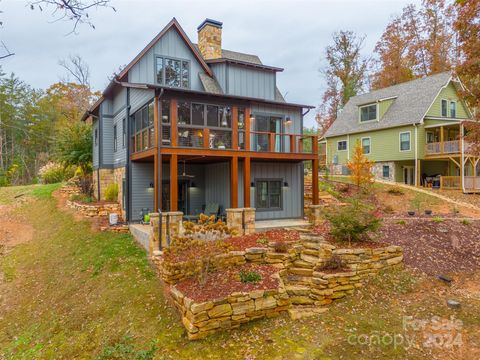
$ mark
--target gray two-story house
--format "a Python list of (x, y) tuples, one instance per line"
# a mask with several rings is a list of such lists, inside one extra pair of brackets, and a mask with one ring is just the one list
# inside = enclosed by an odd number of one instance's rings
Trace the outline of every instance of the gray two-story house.
[[(286, 102), (277, 86), (277, 75), (283, 68), (264, 65), (257, 56), (222, 49), (222, 23), (207, 18), (198, 28), (198, 44), (193, 44), (175, 18), (168, 24), (109, 84), (98, 101), (84, 115), (85, 120), (90, 118), (93, 124), (93, 146), (94, 192), (97, 199), (103, 199), (106, 187), (111, 183), (118, 184), (119, 191), (118, 200), (122, 205), (125, 219), (129, 221), (140, 220), (142, 213), (162, 210), (181, 211), (186, 215), (200, 213), (211, 204), (217, 204), (219, 216), (228, 208), (255, 207), (257, 219), (303, 218), (303, 161), (311, 161), (315, 177), (318, 172), (317, 138), (302, 134), (303, 116), (312, 107)], [(319, 191), (314, 185), (314, 193)]]

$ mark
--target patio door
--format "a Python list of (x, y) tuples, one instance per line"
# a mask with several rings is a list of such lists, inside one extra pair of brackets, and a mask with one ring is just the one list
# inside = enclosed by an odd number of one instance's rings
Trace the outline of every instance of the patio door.
[(257, 132), (261, 132), (261, 134), (257, 134), (255, 148), (258, 151), (266, 151), (269, 147), (269, 138), (267, 133), (274, 133), (279, 135), (275, 135), (274, 143), (274, 147), (273, 151), (277, 152), (281, 152), (283, 147), (281, 134), (283, 124), (282, 117), (257, 115), (256, 120), (255, 128)]
[(410, 185), (414, 185), (415, 183), (415, 167), (413, 166), (405, 166), (403, 169), (403, 180), (404, 184)]
[[(182, 179), (178, 179), (178, 195), (177, 197), (178, 201), (177, 205), (177, 209), (185, 214), (189, 214), (189, 206), (188, 189), (190, 185), (190, 180)], [(162, 211), (170, 211), (170, 181), (162, 181)]]

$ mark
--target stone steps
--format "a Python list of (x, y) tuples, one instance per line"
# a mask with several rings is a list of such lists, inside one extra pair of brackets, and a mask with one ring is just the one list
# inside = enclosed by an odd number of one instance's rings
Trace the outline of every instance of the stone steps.
[(307, 306), (296, 306), (290, 309), (289, 308), (288, 313), (291, 319), (294, 320), (310, 317), (318, 315), (323, 313), (327, 311), (328, 309), (327, 307)]

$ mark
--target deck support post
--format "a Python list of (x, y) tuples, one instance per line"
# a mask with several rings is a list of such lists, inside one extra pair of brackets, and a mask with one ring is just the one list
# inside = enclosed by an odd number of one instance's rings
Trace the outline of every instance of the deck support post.
[(233, 208), (238, 208), (238, 157), (234, 155), (231, 159), (230, 164), (230, 193), (231, 197), (230, 198), (230, 207)]
[(250, 180), (250, 157), (245, 157), (243, 163), (243, 198), (244, 196), (243, 203), (243, 207), (245, 208), (249, 208), (250, 206), (250, 185), (251, 181)]
[(172, 154), (170, 158), (170, 211), (177, 211), (178, 209), (178, 155), (174, 154)]
[[(154, 155), (154, 207), (153, 212), (156, 213), (159, 208), (159, 193), (160, 189), (159, 178), (159, 166), (158, 162), (159, 158), (157, 150)], [(154, 100), (154, 105), (153, 109), (154, 113), (154, 140), (155, 146), (158, 146), (159, 126), (159, 120), (158, 122), (159, 116), (158, 112), (159, 110), (159, 99), (158, 95), (155, 95)]]
[(422, 186), (421, 185), (421, 161), (417, 159), (415, 168), (416, 172), (415, 176), (416, 176), (415, 182), (415, 186), (418, 187)]
[(319, 160), (318, 158), (314, 160), (312, 160), (312, 204), (314, 205), (318, 205), (319, 203), (319, 175), (318, 177), (319, 169)]

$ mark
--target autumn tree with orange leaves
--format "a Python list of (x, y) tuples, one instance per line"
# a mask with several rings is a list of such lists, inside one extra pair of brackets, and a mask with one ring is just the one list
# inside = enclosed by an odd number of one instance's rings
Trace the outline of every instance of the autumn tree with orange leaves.
[(455, 44), (455, 34), (453, 28), (453, 17), (454, 11), (451, 5), (442, 0), (423, 0), (422, 5), (419, 9), (414, 5), (409, 5), (404, 8), (401, 15), (394, 17), (383, 33), (374, 50), (377, 56), (372, 77), (372, 88), (377, 89), (394, 85), (420, 77), (434, 74), (450, 70), (455, 63), (458, 56)]
[(350, 176), (352, 181), (356, 186), (361, 187), (366, 187), (374, 182), (374, 177), (372, 173), (372, 169), (374, 162), (367, 158), (364, 153), (361, 143), (357, 139), (353, 152), (352, 158), (348, 161), (347, 166), (350, 171), (351, 175)]

